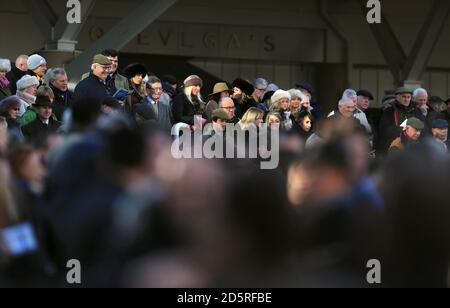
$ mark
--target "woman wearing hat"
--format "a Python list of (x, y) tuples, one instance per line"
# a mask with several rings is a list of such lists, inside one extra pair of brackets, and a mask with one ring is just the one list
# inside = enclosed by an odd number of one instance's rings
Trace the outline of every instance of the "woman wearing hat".
[(19, 118), (20, 105), (21, 103), (19, 97), (15, 96), (11, 96), (6, 98), (0, 102), (0, 115), (6, 119), (8, 126), (8, 137), (11, 143), (15, 143), (15, 141), (20, 142), (24, 140), (23, 135), (21, 131), (21, 126)]
[(0, 59), (0, 101), (5, 98), (12, 95), (11, 94), (9, 87), (10, 83), (8, 79), (6, 78), (6, 74), (11, 71), (11, 64), (9, 60), (7, 59)]
[(195, 125), (194, 117), (197, 116), (197, 119), (203, 123), (199, 123), (203, 125), (207, 120), (204, 120), (205, 104), (202, 99), (200, 91), (203, 85), (203, 81), (200, 77), (195, 75), (190, 75), (184, 82), (184, 91), (177, 96), (174, 101), (172, 107), (173, 114), (175, 123), (185, 123), (191, 126)]
[(291, 116), (290, 106), (291, 96), (288, 91), (281, 90), (277, 90), (273, 95), (271, 99), (272, 100), (272, 104), (269, 111), (274, 111), (279, 113), (282, 118), (282, 128), (285, 130), (292, 130), (293, 120)]
[(39, 81), (35, 76), (25, 75), (17, 82), (17, 95), (20, 99), (21, 102), (19, 114), (19, 118), (23, 116), (28, 108), (33, 105), (36, 99), (37, 89), (39, 85)]
[(254, 86), (247, 81), (240, 78), (237, 79), (232, 82), (233, 93), (232, 97), (235, 102), (236, 108), (236, 116), (241, 119), (247, 111), (252, 107), (256, 107), (257, 103), (252, 97), (254, 90)]
[(206, 106), (206, 111), (205, 109), (206, 116), (208, 120), (211, 120), (213, 111), (219, 108), (219, 102), (222, 98), (226, 97), (230, 97), (230, 96), (233, 92), (233, 90), (229, 89), (229, 88), (226, 82), (221, 82), (216, 84), (215, 84), (212, 94), (208, 95), (209, 101)]
[(130, 88), (132, 92), (131, 97), (131, 103), (133, 106), (141, 102), (147, 95), (146, 87), (145, 85), (144, 78), (147, 76), (148, 72), (147, 68), (143, 64), (135, 63), (137, 64), (132, 64), (128, 66), (124, 70), (124, 74), (129, 80)]

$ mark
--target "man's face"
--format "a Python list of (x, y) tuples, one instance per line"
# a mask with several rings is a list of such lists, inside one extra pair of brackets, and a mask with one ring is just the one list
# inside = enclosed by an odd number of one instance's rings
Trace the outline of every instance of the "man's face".
[(110, 66), (106, 65), (95, 64), (94, 67), (93, 74), (97, 77), (102, 80), (106, 80), (108, 77), (110, 69)]
[(415, 141), (419, 140), (419, 139), (421, 135), (421, 131), (414, 128), (408, 125), (405, 131), (405, 135), (406, 133), (407, 137)]
[(34, 70), (34, 72), (37, 76), (42, 78), (45, 74), (47, 70), (47, 68), (46, 64), (39, 66), (38, 68)]
[(370, 106), (370, 101), (368, 97), (362, 96), (358, 96), (357, 103), (358, 109), (359, 107), (362, 111), (366, 111)]
[(117, 71), (119, 63), (118, 57), (114, 57), (108, 56), (107, 58), (111, 61), (110, 74), (114, 74)]
[(427, 105), (428, 101), (428, 95), (427, 95), (424, 93), (420, 93), (415, 97), (415, 101), (417, 105), (418, 108), (422, 108)]
[(160, 99), (163, 92), (162, 85), (161, 83), (155, 83), (151, 85), (151, 96), (154, 102), (158, 101)]
[(397, 95), (397, 99), (403, 106), (408, 107), (409, 107), (412, 99), (412, 95), (409, 93), (405, 93)]
[(352, 100), (348, 100), (343, 106), (339, 107), (339, 110), (343, 117), (344, 116), (346, 118), (351, 118), (356, 108), (356, 105), (354, 101)]
[(227, 121), (223, 119), (217, 119), (213, 124), (214, 130), (217, 132), (221, 132), (225, 131), (227, 123)]
[(439, 128), (433, 128), (432, 131), (433, 137), (442, 141), (445, 142), (448, 140), (448, 128), (443, 128), (445, 129)]
[(28, 66), (27, 61), (29, 59), (23, 58), (22, 58), (18, 60), (16, 64), (16, 67), (20, 70), (24, 72), (26, 72), (28, 70)]
[(49, 120), (52, 114), (52, 107), (44, 106), (42, 107), (38, 107), (37, 109), (39, 118), (42, 120)]
[(230, 118), (234, 118), (235, 116), (235, 108), (234, 101), (230, 98), (226, 98), (228, 99), (223, 99), (222, 104), (222, 109), (227, 113)]
[(67, 75), (58, 75), (54, 81), (52, 83), (54, 87), (63, 92), (66, 92), (68, 89), (68, 79)]

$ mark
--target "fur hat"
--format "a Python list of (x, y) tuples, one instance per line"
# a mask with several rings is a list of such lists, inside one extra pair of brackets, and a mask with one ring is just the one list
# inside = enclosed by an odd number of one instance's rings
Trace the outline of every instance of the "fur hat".
[(254, 93), (254, 89), (255, 90), (253, 85), (247, 81), (240, 78), (237, 79), (232, 82), (232, 87), (235, 88), (235, 87), (238, 88), (244, 93), (249, 96), (250, 96)]
[(190, 75), (192, 76), (187, 77), (184, 83), (185, 88), (187, 88), (193, 86), (198, 86), (202, 87), (203, 86), (203, 82), (201, 78), (199, 76), (195, 75)]
[(10, 72), (11, 70), (11, 64), (10, 60), (6, 59), (0, 59), (0, 71)]
[(130, 79), (138, 75), (142, 75), (142, 77), (143, 77), (147, 76), (148, 72), (148, 71), (145, 65), (139, 63), (135, 63), (127, 66), (124, 70), (124, 75), (129, 79)]
[(46, 65), (47, 63), (45, 59), (41, 56), (37, 54), (31, 55), (28, 59), (27, 63), (29, 70), (33, 71), (35, 70), (42, 65)]
[(291, 94), (290, 96), (289, 92), (282, 90), (277, 90), (273, 95), (271, 99), (272, 103), (278, 102), (279, 101), (283, 99), (288, 99), (290, 102), (291, 98)]
[(37, 87), (39, 86), (39, 82), (37, 78), (34, 76), (26, 75), (21, 78), (21, 79), (17, 81), (17, 90), (23, 90), (34, 85)]

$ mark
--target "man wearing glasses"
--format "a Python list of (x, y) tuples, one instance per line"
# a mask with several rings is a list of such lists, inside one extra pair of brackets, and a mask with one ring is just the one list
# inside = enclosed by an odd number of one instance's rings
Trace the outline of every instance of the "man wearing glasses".
[(236, 108), (235, 107), (234, 100), (229, 97), (223, 97), (219, 102), (219, 108), (223, 110), (227, 113), (230, 120), (227, 122), (231, 123), (236, 124), (240, 121), (240, 119), (236, 117), (235, 112)]
[(80, 82), (75, 89), (74, 98), (74, 102), (75, 102), (81, 99), (86, 99), (98, 102), (102, 102), (105, 98), (114, 96), (114, 90), (111, 86), (107, 81), (110, 73), (112, 63), (106, 56), (102, 55), (96, 55), (93, 59), (93, 63), (91, 67), (91, 71), (90, 76)]
[(158, 125), (165, 130), (171, 130), (173, 121), (173, 117), (171, 111), (170, 105), (168, 103), (161, 99), (163, 93), (163, 89), (161, 80), (155, 76), (150, 76), (146, 86), (147, 95), (142, 103), (143, 104), (147, 104), (151, 106), (153, 110), (156, 115)]

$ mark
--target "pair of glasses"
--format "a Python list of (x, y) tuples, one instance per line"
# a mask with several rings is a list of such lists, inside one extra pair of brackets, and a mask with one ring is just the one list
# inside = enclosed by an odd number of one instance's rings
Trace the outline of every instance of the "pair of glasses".
[(12, 110), (14, 111), (20, 111), (20, 108), (16, 108), (14, 109)]
[(257, 88), (258, 91), (265, 92), (267, 90), (265, 89), (261, 89)]
[(222, 107), (222, 109), (227, 110), (235, 110), (235, 107)]

